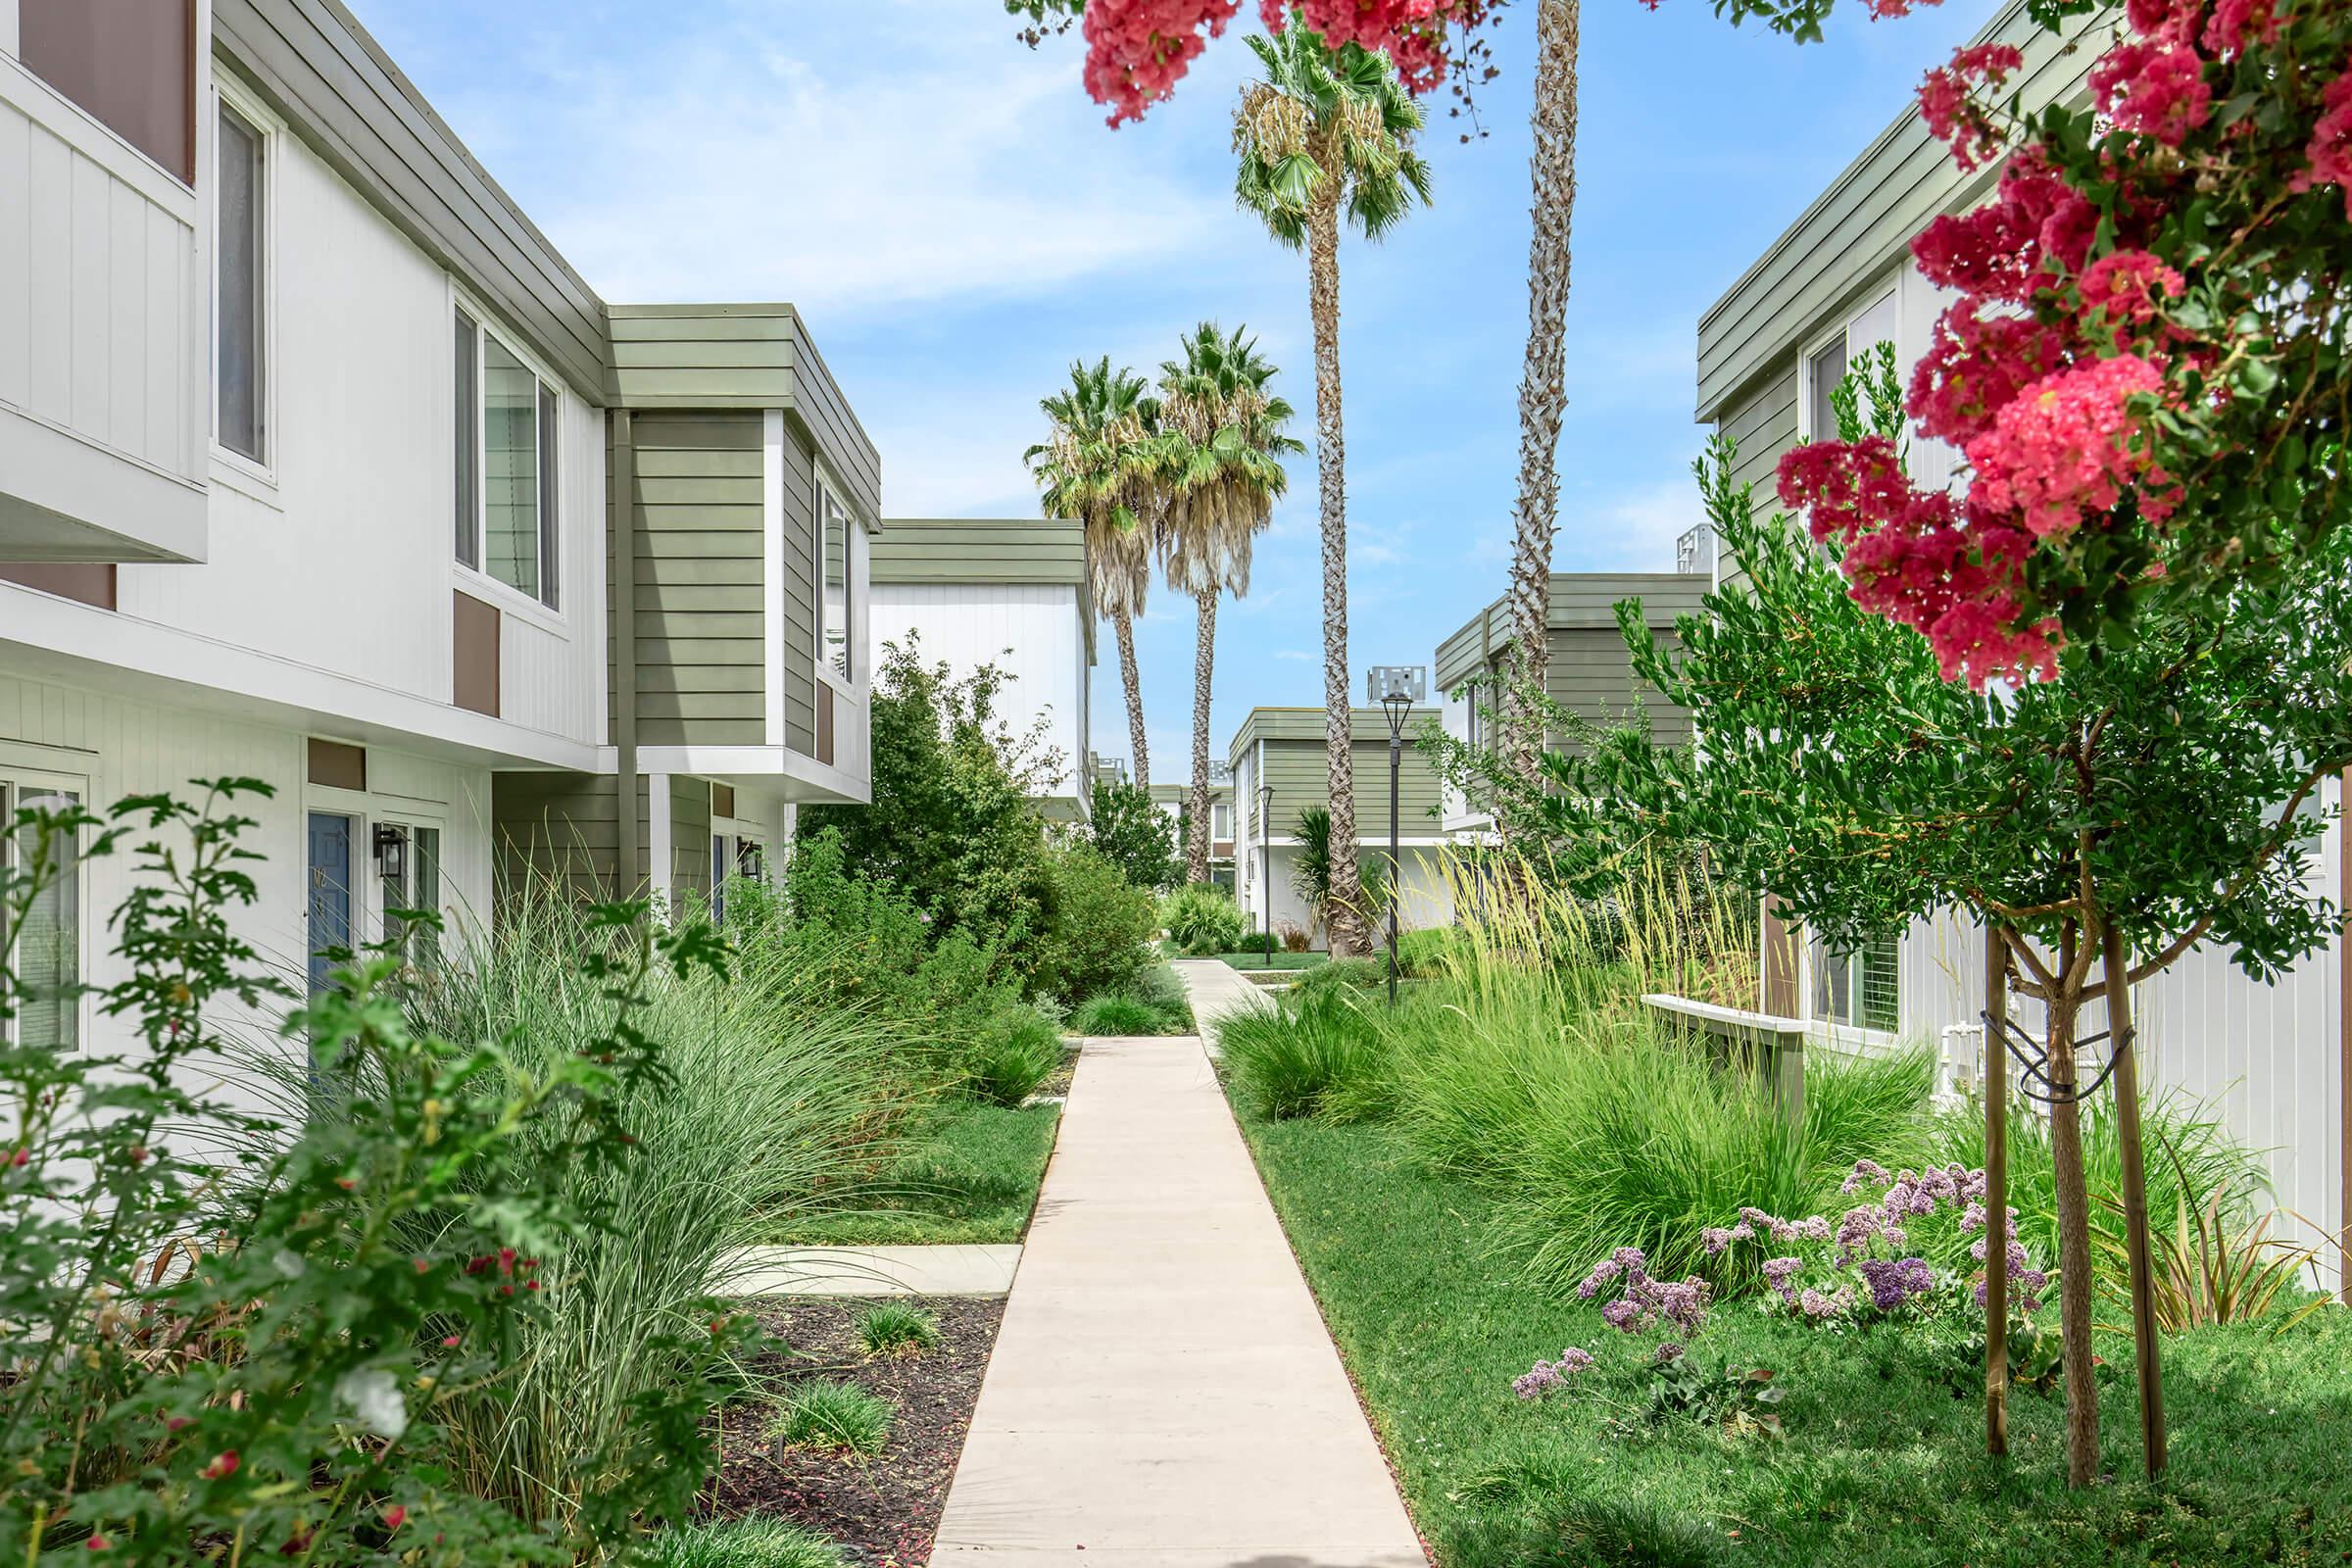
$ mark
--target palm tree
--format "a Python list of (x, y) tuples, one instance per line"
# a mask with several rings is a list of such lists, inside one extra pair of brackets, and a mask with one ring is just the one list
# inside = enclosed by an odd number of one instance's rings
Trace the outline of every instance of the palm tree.
[[(1276, 240), (1307, 253), (1315, 359), (1317, 445), (1324, 596), (1327, 752), (1333, 831), (1342, 842), (1353, 845), (1352, 730), (1347, 637), (1345, 464), (1338, 345), (1338, 253), (1342, 215), (1367, 238), (1378, 239), (1429, 194), (1429, 172), (1409, 144), (1423, 118), (1387, 58), (1350, 42), (1335, 52), (1294, 13), (1290, 25), (1273, 37), (1249, 37), (1265, 74), (1244, 88), (1235, 122), (1238, 202), (1262, 220)], [(1331, 934), (1334, 954), (1353, 953), (1361, 940), (1352, 911), (1360, 901), (1353, 856), (1345, 854), (1335, 864), (1335, 901), (1341, 926)]]
[(1024, 459), (1041, 488), (1043, 509), (1048, 514), (1075, 518), (1082, 522), (1096, 611), (1115, 625), (1130, 726), (1135, 784), (1149, 786), (1149, 758), (1133, 626), (1144, 610), (1150, 581), (1152, 545), (1158, 522), (1165, 447), (1158, 433), (1158, 406), (1142, 377), (1126, 368), (1113, 371), (1106, 356), (1091, 368), (1083, 361), (1072, 363), (1069, 387), (1040, 402), (1053, 429), (1049, 441), (1026, 449)]
[(1202, 322), (1183, 342), (1183, 360), (1162, 363), (1161, 420), (1173, 480), (1158, 543), (1169, 587), (1194, 598), (1198, 611), (1191, 797), (1187, 812), (1187, 872), (1190, 882), (1206, 883), (1210, 877), (1209, 724), (1216, 611), (1221, 591), (1247, 596), (1254, 537), (1268, 525), (1274, 504), (1288, 488), (1282, 457), (1304, 453), (1303, 444), (1286, 432), (1293, 407), (1264, 389), (1276, 372), (1242, 327), (1225, 336), (1214, 323)]
[(1548, 591), (1558, 494), (1556, 455), (1564, 408), (1564, 314), (1569, 295), (1580, 20), (1579, 0), (1539, 0), (1538, 56), (1532, 122), (1532, 231), (1529, 270), (1530, 318), (1520, 398), (1521, 441), (1519, 485), (1509, 595), (1513, 635), (1512, 672), (1502, 694), (1505, 765), (1532, 784), (1536, 775), (1542, 719), (1531, 694), (1542, 689), (1548, 661)]

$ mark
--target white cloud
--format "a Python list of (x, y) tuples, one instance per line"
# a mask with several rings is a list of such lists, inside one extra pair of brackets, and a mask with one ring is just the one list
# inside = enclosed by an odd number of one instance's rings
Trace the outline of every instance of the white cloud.
[(1578, 504), (1563, 501), (1560, 527), (1554, 550), (1554, 570), (1589, 570), (1672, 571), (1677, 541), (1685, 530), (1706, 519), (1697, 484), (1684, 476)]
[[(1150, 271), (1233, 236), (1229, 194), (1134, 133), (1111, 134), (1074, 85), (1078, 66), (1069, 47), (1022, 51), (999, 9), (958, 0), (887, 0), (905, 22), (866, 14), (886, 4), (869, 0), (829, 39), (824, 19), (754, 3), (685, 14), (652, 50), (617, 59), (587, 29), (576, 54), (559, 45), (537, 54), (538, 89), (462, 92), (446, 107), (492, 167), (535, 162), (562, 190), (533, 202), (533, 215), (604, 296), (614, 300), (785, 299), (830, 318), (950, 298), (1050, 296), (1076, 279), (1117, 270)], [(851, 43), (892, 35), (890, 49), (851, 48)]]

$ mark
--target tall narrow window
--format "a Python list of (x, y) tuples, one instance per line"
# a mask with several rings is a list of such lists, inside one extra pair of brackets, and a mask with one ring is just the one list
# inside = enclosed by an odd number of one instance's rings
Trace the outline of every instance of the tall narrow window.
[(839, 680), (850, 683), (855, 677), (853, 611), (850, 590), (852, 518), (846, 508), (820, 485), (819, 490), (821, 517), (820, 540), (823, 584), (821, 610), (822, 662)]
[(18, 983), (15, 1018), (5, 1023), (5, 1037), (20, 1045), (66, 1052), (80, 1046), (80, 871), (77, 842), (71, 833), (44, 833), (36, 827), (9, 828), (20, 808), (42, 808), (62, 813), (80, 804), (76, 793), (13, 788), (0, 780), (0, 862), (23, 874), (40, 873), (43, 885), (15, 930), (10, 929), (4, 913), (0, 913), (0, 957), (10, 965)]
[(456, 315), (455, 353), (455, 514), (457, 559), (466, 566), (479, 568), (480, 489), (476, 463), (478, 420), (479, 329), (474, 321), (462, 311)]
[(218, 141), (216, 404), (218, 438), (222, 446), (258, 463), (266, 462), (265, 398), (265, 136), (260, 129), (223, 102), (219, 113)]
[(1819, 349), (1809, 359), (1809, 414), (1811, 422), (1806, 439), (1814, 441), (1838, 439), (1839, 425), (1832, 398), (1846, 373), (1848, 349), (1842, 336)]
[(529, 596), (538, 597), (539, 497), (538, 381), (532, 371), (494, 335), (485, 335), (483, 353), (484, 570), (494, 578)]
[(558, 606), (558, 399), (553, 389), (541, 383), (538, 395), (539, 598), (552, 609)]
[(460, 562), (551, 608), (557, 607), (561, 517), (556, 502), (560, 487), (560, 392), (489, 326), (461, 311), (457, 318), (457, 557)]

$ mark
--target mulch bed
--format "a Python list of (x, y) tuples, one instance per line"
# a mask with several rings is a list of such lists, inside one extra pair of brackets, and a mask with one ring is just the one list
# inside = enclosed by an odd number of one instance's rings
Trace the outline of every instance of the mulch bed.
[(1039, 1085), (1035, 1094), (1046, 1097), (1066, 1097), (1070, 1092), (1080, 1053), (1074, 1044), (1065, 1050), (1061, 1064)]
[(771, 1413), (767, 1399), (741, 1400), (720, 1412), (722, 1466), (702, 1499), (701, 1512), (724, 1518), (752, 1514), (781, 1517), (835, 1540), (852, 1562), (877, 1568), (915, 1568), (926, 1563), (1004, 1306), (1001, 1298), (935, 1298), (917, 1302), (938, 1320), (940, 1343), (917, 1357), (866, 1356), (856, 1328), (869, 1301), (858, 1299), (772, 1299), (748, 1302), (767, 1331), (792, 1347), (793, 1354), (766, 1357), (757, 1369), (783, 1389), (789, 1380), (814, 1378), (855, 1383), (898, 1407), (887, 1446), (874, 1457), (802, 1447), (778, 1452), (762, 1436)]

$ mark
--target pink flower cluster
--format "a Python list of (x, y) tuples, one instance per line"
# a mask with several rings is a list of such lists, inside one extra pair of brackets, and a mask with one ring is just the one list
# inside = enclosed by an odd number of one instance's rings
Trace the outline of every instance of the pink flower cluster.
[(2090, 264), (2078, 282), (2078, 292), (2090, 326), (2100, 319), (2113, 328), (2113, 341), (2120, 352), (2130, 340), (2148, 335), (2146, 329), (2158, 323), (2168, 301), (2177, 301), (2186, 288), (2181, 274), (2151, 253), (2141, 250), (2118, 250)]
[(2204, 61), (2188, 41), (2160, 37), (2142, 40), (2126, 40), (2114, 46), (2092, 69), (2088, 79), (2094, 101), (2119, 129), (2151, 137), (2167, 146), (2178, 147), (2212, 116), (2212, 90), (2203, 78)]
[(1449, 24), (1475, 27), (1483, 22), (1491, 0), (1259, 0), (1261, 20), (1269, 31), (1279, 32), (1288, 24), (1294, 5), (1303, 25), (1321, 34), (1334, 49), (1352, 41), (1369, 51), (1388, 53), (1408, 92), (1418, 95), (1432, 91), (1445, 81), (1448, 68), (1445, 32)]
[(1108, 122), (1114, 126), (1127, 120), (1140, 120), (1150, 105), (1167, 96), (1210, 38), (1220, 35), (1238, 10), (1242, 0), (1090, 0), (1083, 14), (1083, 32), (1088, 48), (1083, 84), (1092, 98), (1112, 108)]
[[(1997, 412), (1991, 428), (1967, 444), (1966, 453), (1978, 474), (1973, 499), (2002, 513), (2015, 512), (2036, 539), (2065, 534), (2079, 526), (2087, 514), (2103, 513), (2118, 505), (2127, 486), (2163, 477), (2153, 466), (2132, 399), (2161, 393), (2164, 379), (2156, 367), (2135, 354), (2079, 363), (2031, 383)], [(2146, 489), (2139, 500), (2142, 513), (2159, 521), (2173, 510), (2168, 494), (2160, 489)]]
[(1959, 48), (1946, 66), (1929, 71), (1918, 92), (1921, 113), (1933, 135), (1951, 146), (1958, 169), (1967, 172), (1988, 164), (2001, 152), (2006, 141), (1987, 109), (1977, 97), (1978, 87), (1997, 88), (2023, 68), (2023, 53), (2012, 45), (1984, 44)]
[(2298, 193), (2328, 182), (2338, 186), (2343, 196), (2347, 222), (2352, 222), (2352, 58), (2347, 58), (2341, 71), (2323, 90), (2323, 113), (2316, 122), (2305, 152), (2310, 168), (2294, 177), (2293, 187)]

